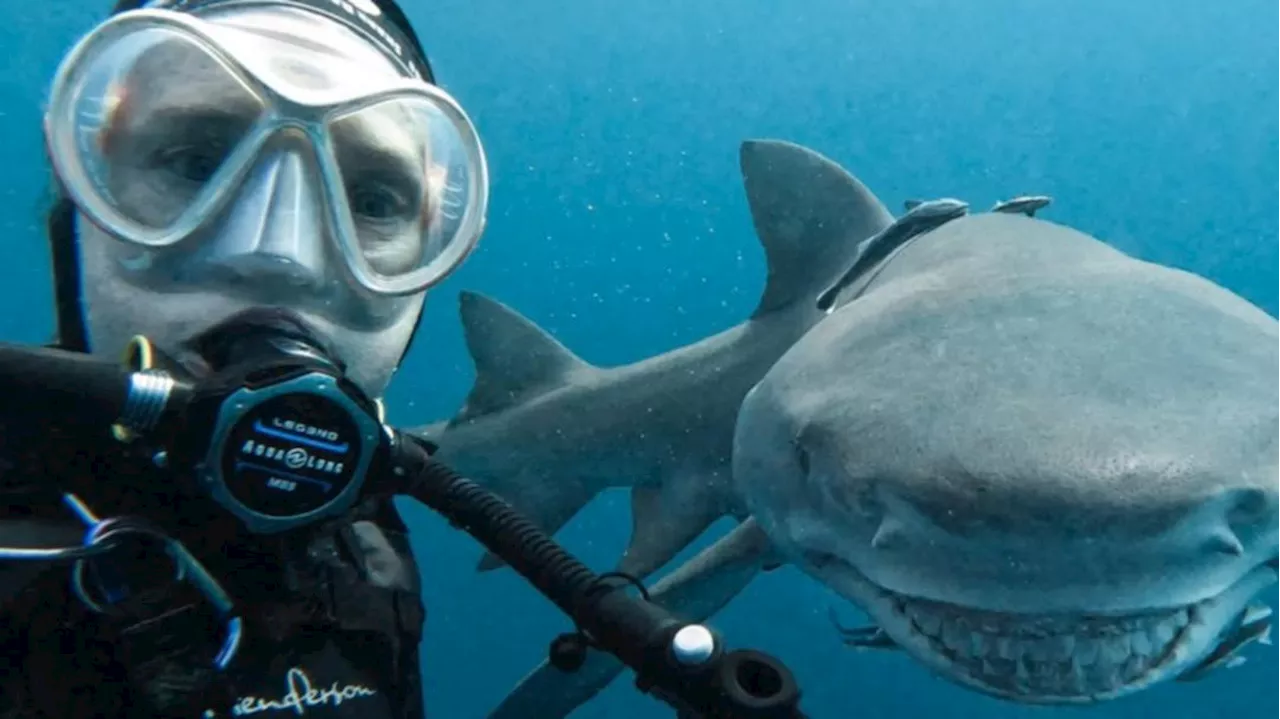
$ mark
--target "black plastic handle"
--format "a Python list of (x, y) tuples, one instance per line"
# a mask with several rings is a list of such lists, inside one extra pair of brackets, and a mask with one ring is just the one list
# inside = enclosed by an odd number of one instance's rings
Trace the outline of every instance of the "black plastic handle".
[(502, 499), (431, 458), (427, 449), (409, 436), (397, 435), (392, 446), (389, 471), (379, 491), (405, 495), (435, 510), (454, 525), (462, 529), (503, 560), (572, 619), (594, 646), (615, 656), (637, 673), (636, 686), (666, 701), (683, 715), (715, 719), (796, 719), (803, 717), (798, 708), (800, 693), (790, 671), (777, 659), (755, 651), (719, 652), (701, 664), (684, 665), (673, 656), (672, 641), (676, 633), (688, 625), (658, 605), (625, 594), (625, 584), (610, 582), (593, 572)]
[(0, 343), (0, 399), (14, 416), (28, 416), (35, 422), (50, 422), (56, 425), (108, 427), (125, 415), (129, 402), (132, 373), (122, 364), (111, 363), (90, 355), (52, 348), (42, 348)]

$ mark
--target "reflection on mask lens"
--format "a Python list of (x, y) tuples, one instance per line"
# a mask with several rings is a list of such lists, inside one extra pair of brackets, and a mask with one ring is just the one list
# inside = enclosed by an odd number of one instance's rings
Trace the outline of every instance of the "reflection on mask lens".
[(82, 127), (80, 149), (82, 162), (97, 191), (106, 196), (127, 219), (156, 230), (172, 224), (186, 211), (265, 111), (262, 101), (216, 58), (188, 38), (168, 30), (150, 29), (133, 34), (109, 48), (105, 57), (94, 65), (101, 71), (90, 76), (78, 109), (80, 117), (100, 117), (97, 127)]

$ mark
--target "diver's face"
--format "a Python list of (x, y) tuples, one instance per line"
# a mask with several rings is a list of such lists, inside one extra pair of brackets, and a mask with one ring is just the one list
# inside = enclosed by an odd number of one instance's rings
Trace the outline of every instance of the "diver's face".
[[(336, 243), (314, 153), (302, 135), (287, 131), (274, 136), (215, 220), (172, 248), (148, 249), (122, 242), (81, 216), (77, 222), (86, 320), (91, 352), (119, 357), (131, 335), (144, 334), (162, 348), (181, 355), (186, 341), (233, 315), (254, 307), (291, 309), (323, 337), (347, 365), (353, 381), (375, 397), (382, 394), (409, 341), (425, 295), (394, 298), (374, 296), (351, 278)], [(186, 209), (265, 108), (262, 102), (208, 56), (176, 41), (153, 46), (127, 76), (98, 139), (109, 169), (105, 182), (115, 203), (144, 224), (160, 227), (170, 223)], [(332, 126), (334, 148), (362, 255), (378, 273), (394, 273), (416, 267), (422, 255), (423, 222), (429, 216), (425, 142), (391, 107), (362, 113)], [(336, 89), (361, 79), (398, 78), (397, 68), (347, 29), (306, 12), (275, 9), (231, 13), (213, 20), (259, 34), (276, 49), (269, 69), (276, 81), (314, 90)]]

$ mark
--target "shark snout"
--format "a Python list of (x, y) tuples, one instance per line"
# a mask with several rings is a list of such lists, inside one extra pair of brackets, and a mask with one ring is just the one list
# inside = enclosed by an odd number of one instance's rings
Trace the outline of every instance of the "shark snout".
[[(1093, 464), (1083, 461), (1070, 465), (1057, 458), (1016, 469), (1008, 463), (965, 466), (954, 463), (870, 467), (800, 440), (795, 449), (816, 498), (812, 510), (828, 526), (844, 528), (839, 545), (849, 564), (882, 587), (901, 594), (1000, 611), (1131, 611), (1188, 604), (1216, 595), (1259, 566), (1277, 559), (1277, 472), (1274, 465), (1243, 473), (1237, 468), (1216, 475), (1190, 462), (1118, 460)], [(977, 466), (1004, 468), (997, 474), (971, 469)]]
[(1118, 361), (1080, 343), (1056, 351), (1046, 337), (986, 352), (987, 361), (1001, 369), (981, 385), (965, 376), (988, 376), (984, 367), (941, 363), (923, 351), (904, 354), (875, 380), (779, 387), (775, 400), (785, 422), (774, 431), (788, 433), (807, 478), (803, 484), (822, 523), (844, 528), (843, 554), (849, 563), (879, 585), (902, 594), (1002, 611), (1131, 611), (1193, 603), (1221, 591), (1277, 555), (1278, 430), (1274, 344), (1266, 348), (1256, 339), (1229, 353), (1208, 344)]

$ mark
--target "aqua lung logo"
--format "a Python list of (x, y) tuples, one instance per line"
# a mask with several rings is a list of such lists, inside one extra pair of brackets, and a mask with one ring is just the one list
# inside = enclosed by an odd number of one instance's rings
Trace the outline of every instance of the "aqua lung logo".
[(242, 456), (259, 458), (277, 461), (294, 470), (308, 469), (332, 475), (341, 474), (345, 468), (343, 463), (316, 457), (303, 448), (297, 447), (284, 448), (272, 445), (253, 439), (247, 439), (242, 447), (241, 452)]
[(297, 469), (305, 467), (310, 458), (309, 454), (304, 450), (300, 448), (292, 448), (286, 452), (284, 460), (286, 465), (293, 469)]

